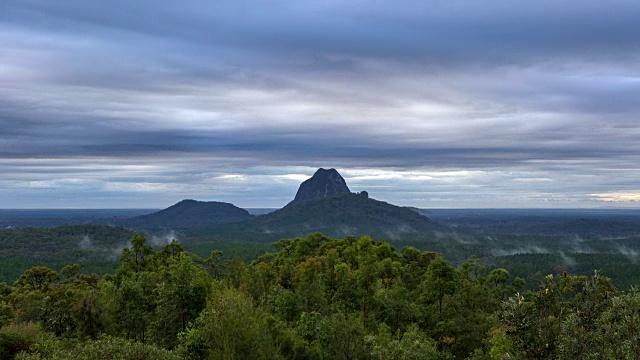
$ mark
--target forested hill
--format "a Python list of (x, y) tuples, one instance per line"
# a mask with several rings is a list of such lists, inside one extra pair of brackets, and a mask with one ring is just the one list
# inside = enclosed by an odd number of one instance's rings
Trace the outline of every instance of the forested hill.
[(243, 221), (254, 217), (245, 210), (228, 203), (212, 201), (208, 202), (192, 200), (184, 200), (167, 208), (151, 214), (134, 217), (122, 222), (125, 226), (138, 229), (168, 229), (192, 227)]
[(125, 228), (108, 225), (68, 225), (50, 228), (36, 227), (5, 229), (0, 229), (0, 241), (2, 245), (1, 257), (17, 255), (34, 258), (58, 257), (77, 255), (79, 251), (94, 252), (98, 253), (104, 250), (108, 250), (116, 253), (128, 244), (133, 232)]
[(121, 249), (128, 245), (134, 232), (126, 228), (107, 225), (69, 225), (50, 228), (34, 227), (6, 229), (0, 229), (0, 281), (14, 281), (21, 272), (28, 268), (37, 264), (58, 267), (71, 263), (78, 263), (83, 265), (87, 271), (102, 274), (113, 271), (115, 262), (119, 259)]
[(289, 204), (283, 208), (264, 215), (260, 215), (250, 220), (237, 223), (195, 228), (186, 231), (195, 238), (242, 239), (273, 242), (285, 237), (305, 236), (310, 233), (319, 232), (335, 237), (368, 235), (391, 241), (402, 240), (409, 240), (423, 243), (436, 241), (436, 235), (449, 232), (449, 228), (409, 209), (369, 198), (365, 193), (346, 193), (327, 197), (323, 197), (295, 204)]
[(297, 232), (299, 237), (311, 232), (322, 232), (330, 236), (361, 235), (373, 235), (385, 238), (399, 238), (403, 235), (419, 233), (426, 237), (432, 236), (435, 231), (448, 231), (447, 227), (409, 209), (369, 198), (366, 193), (357, 194), (347, 193), (328, 197), (318, 198), (300, 203), (292, 204), (274, 212), (256, 217), (255, 222), (262, 232)]

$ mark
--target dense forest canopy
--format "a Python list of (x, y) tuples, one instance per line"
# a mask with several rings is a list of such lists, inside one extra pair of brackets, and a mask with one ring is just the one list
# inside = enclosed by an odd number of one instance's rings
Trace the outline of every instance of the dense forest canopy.
[(622, 293), (604, 275), (576, 276), (567, 273), (547, 274), (533, 292), (525, 289), (525, 281), (502, 268), (487, 268), (479, 258), (471, 257), (456, 267), (440, 254), (407, 246), (398, 251), (391, 244), (368, 237), (333, 239), (318, 233), (301, 238), (284, 239), (274, 244), (275, 252), (263, 253), (248, 264), (239, 259), (224, 260), (220, 251), (212, 251), (207, 258), (188, 253), (177, 240), (155, 250), (142, 235), (134, 234), (128, 247), (122, 250), (117, 271), (102, 277), (83, 273), (81, 266), (72, 263), (57, 270), (38, 265), (27, 270), (12, 284), (0, 284), (0, 357), (4, 359), (312, 359), (519, 359), (638, 358), (640, 351), (638, 340), (640, 294), (635, 289)]

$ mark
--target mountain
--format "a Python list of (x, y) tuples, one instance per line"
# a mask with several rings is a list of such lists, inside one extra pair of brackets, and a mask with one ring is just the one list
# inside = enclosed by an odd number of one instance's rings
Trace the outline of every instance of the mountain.
[(130, 227), (146, 229), (169, 228), (181, 228), (237, 222), (254, 218), (247, 211), (229, 203), (219, 202), (207, 202), (192, 200), (182, 200), (176, 204), (165, 209), (151, 214), (134, 217), (125, 221), (125, 224)]
[(313, 176), (302, 183), (299, 188), (293, 201), (288, 204), (291, 205), (296, 204), (324, 197), (329, 197), (340, 194), (351, 193), (343, 177), (333, 168), (327, 170), (320, 167)]
[(329, 236), (336, 237), (369, 235), (379, 239), (393, 241), (408, 240), (421, 242), (434, 240), (439, 234), (450, 233), (450, 228), (434, 221), (409, 208), (397, 206), (370, 198), (367, 192), (351, 193), (344, 179), (334, 168), (328, 170), (320, 168), (312, 177), (301, 184), (293, 201), (281, 209), (240, 222), (234, 223), (212, 225), (191, 230), (190, 234), (197, 237), (210, 238), (213, 234), (218, 240), (234, 240), (248, 238), (258, 241), (274, 241), (284, 237), (304, 236), (314, 232), (321, 232)]
[(301, 236), (311, 232), (322, 232), (331, 236), (360, 235), (370, 235), (385, 239), (394, 240), (408, 234), (419, 235), (432, 235), (436, 232), (446, 232), (450, 230), (445, 226), (435, 222), (409, 209), (369, 198), (366, 192), (357, 194), (345, 193), (327, 197), (321, 197), (298, 203), (291, 203), (283, 208), (265, 215), (258, 216), (252, 221), (259, 231), (265, 233), (284, 233), (296, 236)]

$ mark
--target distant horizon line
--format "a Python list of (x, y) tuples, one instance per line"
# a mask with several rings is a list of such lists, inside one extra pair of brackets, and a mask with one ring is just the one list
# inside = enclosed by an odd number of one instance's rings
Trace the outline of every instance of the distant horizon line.
[[(422, 210), (640, 210), (640, 207), (620, 206), (596, 207), (428, 207), (408, 206), (393, 204), (401, 207), (414, 208)], [(58, 208), (54, 207), (30, 208), (4, 208), (0, 207), (0, 211), (25, 211), (48, 210), (163, 210), (172, 205), (165, 207), (145, 207), (137, 208), (115, 207), (96, 208), (92, 207), (70, 207), (66, 208), (62, 207)], [(233, 204), (233, 205), (243, 209), (280, 209), (285, 206), (277, 207), (272, 207), (248, 206), (244, 207)]]

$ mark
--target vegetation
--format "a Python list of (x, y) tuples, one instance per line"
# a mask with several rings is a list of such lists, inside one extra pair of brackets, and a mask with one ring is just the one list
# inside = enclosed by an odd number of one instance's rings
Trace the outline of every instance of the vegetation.
[[(524, 278), (532, 291), (550, 273), (559, 273), (566, 270), (578, 275), (590, 275), (595, 269), (612, 276), (615, 286), (625, 290), (637, 283), (637, 274), (640, 270), (638, 255), (640, 251), (640, 237), (632, 236), (617, 239), (589, 237), (538, 235), (489, 232), (490, 227), (482, 229), (483, 235), (471, 234), (460, 229), (455, 232), (444, 232), (430, 235), (422, 232), (397, 234), (390, 231), (383, 231), (386, 225), (380, 225), (379, 234), (376, 238), (383, 239), (399, 249), (410, 246), (442, 253), (453, 264), (458, 266), (471, 256), (480, 256), (488, 267), (505, 268), (512, 274)], [(107, 225), (74, 225), (49, 228), (24, 228), (0, 229), (0, 282), (13, 283), (24, 271), (37, 264), (58, 270), (70, 263), (77, 263), (85, 273), (102, 275), (115, 272), (119, 265), (118, 259), (121, 251), (129, 242), (133, 234), (133, 230)], [(248, 262), (271, 249), (270, 244), (281, 239), (298, 235), (302, 230), (271, 233), (261, 232), (246, 223), (222, 224), (217, 228), (195, 227), (179, 232), (165, 231), (154, 234), (147, 234), (149, 242), (157, 250), (175, 238), (180, 238), (183, 246), (191, 253), (206, 258), (214, 250), (221, 250), (225, 259), (240, 258)], [(306, 211), (324, 203), (339, 202), (338, 196), (300, 204), (309, 207)], [(327, 220), (333, 216), (337, 222), (344, 213), (327, 211)], [(283, 221), (294, 213), (275, 216)], [(602, 222), (594, 221), (593, 228), (599, 228)], [(517, 229), (525, 229), (531, 225), (523, 225)], [(407, 209), (398, 208), (418, 216)], [(351, 196), (359, 199), (358, 195)]]
[(105, 225), (69, 225), (50, 228), (36, 227), (0, 229), (0, 241), (2, 245), (0, 253), (0, 281), (12, 282), (23, 272), (35, 264), (42, 265), (58, 269), (71, 262), (80, 264), (85, 271), (89, 273), (105, 274), (114, 271), (118, 266), (118, 259), (121, 249), (126, 247), (133, 234), (133, 231), (120, 227)]
[(119, 266), (112, 274), (101, 276), (83, 274), (81, 266), (70, 264), (59, 271), (43, 266), (30, 267), (12, 285), (0, 284), (0, 358), (28, 360), (61, 359), (471, 359), (631, 359), (640, 357), (640, 313), (640, 292), (633, 289), (625, 294), (612, 285), (611, 280), (598, 273), (588, 276), (572, 276), (564, 272), (544, 276), (535, 291), (524, 291), (525, 281), (505, 269), (485, 266), (480, 258), (471, 257), (456, 267), (440, 254), (407, 246), (398, 252), (391, 244), (368, 237), (333, 239), (318, 233), (301, 238), (285, 239), (274, 244), (275, 252), (261, 254), (248, 264), (239, 259), (224, 259), (218, 250), (203, 258), (189, 253), (176, 241), (155, 250), (142, 235), (132, 235), (129, 246), (121, 251)]
[(409, 209), (373, 199), (361, 194), (346, 193), (329, 197), (324, 197), (290, 205), (265, 215), (256, 217), (256, 226), (263, 231), (294, 231), (299, 232), (301, 228), (307, 231), (321, 231), (330, 235), (337, 236), (368, 234), (380, 235), (386, 238), (391, 237), (401, 238), (402, 234), (422, 232), (421, 233), (430, 235), (435, 231), (448, 231), (447, 227), (435, 222)]

